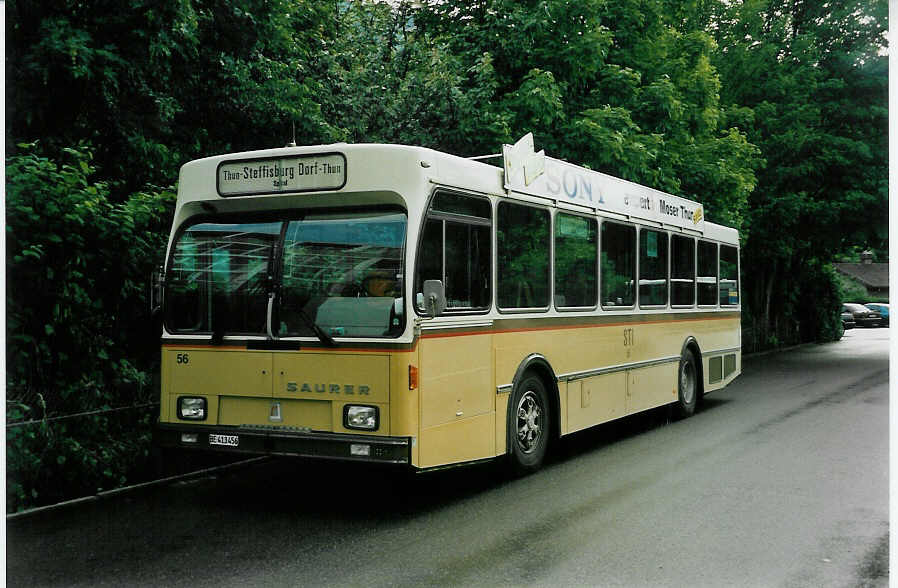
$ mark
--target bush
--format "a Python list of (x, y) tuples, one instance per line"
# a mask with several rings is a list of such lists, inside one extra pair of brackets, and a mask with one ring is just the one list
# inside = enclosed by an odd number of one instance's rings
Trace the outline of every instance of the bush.
[[(146, 301), (146, 278), (162, 257), (176, 197), (172, 190), (160, 189), (132, 194), (120, 202), (113, 202), (110, 183), (93, 179), (96, 173), (88, 146), (65, 149), (61, 163), (39, 155), (35, 145), (19, 145), (26, 153), (6, 159), (7, 317), (7, 379), (7, 421), (36, 419), (153, 401), (157, 395), (149, 384), (158, 361), (158, 332), (154, 332)], [(7, 435), (9, 494), (17, 506), (42, 502), (41, 495), (54, 494), (83, 478), (75, 487), (97, 486), (97, 480), (121, 479), (123, 469), (109, 466), (110, 458), (127, 462), (148, 439), (145, 433), (123, 429), (118, 437), (105, 430), (110, 424), (100, 416), (9, 429)]]
[(858, 281), (842, 274), (836, 274), (842, 302), (864, 303), (870, 301), (870, 297), (865, 287)]
[(50, 504), (122, 486), (126, 483), (148, 479), (151, 471), (150, 455), (151, 427), (156, 415), (156, 410), (143, 408), (49, 422), (43, 421), (7, 429), (7, 513), (35, 506)]
[(839, 340), (843, 333), (841, 321), (841, 311), (842, 295), (837, 274), (831, 264), (812, 263), (808, 265), (804, 274), (801, 278), (803, 303), (798, 306), (798, 313), (803, 342), (825, 342)]

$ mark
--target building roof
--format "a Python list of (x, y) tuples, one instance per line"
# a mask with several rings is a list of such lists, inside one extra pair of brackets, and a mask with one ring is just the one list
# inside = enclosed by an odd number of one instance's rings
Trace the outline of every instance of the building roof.
[(859, 281), (865, 286), (869, 288), (889, 288), (889, 263), (833, 263), (835, 269), (840, 272)]

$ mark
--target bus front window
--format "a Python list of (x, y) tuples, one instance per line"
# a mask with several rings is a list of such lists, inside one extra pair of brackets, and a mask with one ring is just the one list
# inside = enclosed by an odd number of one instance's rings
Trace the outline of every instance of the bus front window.
[[(165, 310), (167, 328), (174, 333), (234, 335), (316, 336), (325, 340), (329, 337), (397, 337), (404, 329), (403, 270), (407, 217), (403, 212), (380, 211), (357, 213), (308, 214), (300, 220), (247, 223), (205, 222), (193, 225), (182, 232), (175, 244), (166, 280)], [(269, 296), (272, 292), (277, 294), (269, 326)]]
[(333, 337), (371, 337), (398, 336), (404, 327), (403, 308), (403, 264), (407, 219), (405, 213), (389, 211), (359, 213), (309, 214), (301, 220), (291, 221), (286, 230), (281, 271), (282, 287), (279, 298), (276, 333), (280, 336), (304, 336), (315, 335), (309, 320)]
[(267, 281), (274, 253), (274, 246), (280, 235), (282, 223), (210, 223), (193, 224), (181, 234), (175, 245), (166, 281), (165, 305), (167, 326), (174, 332), (187, 333), (232, 333), (257, 334), (265, 332), (268, 285)]

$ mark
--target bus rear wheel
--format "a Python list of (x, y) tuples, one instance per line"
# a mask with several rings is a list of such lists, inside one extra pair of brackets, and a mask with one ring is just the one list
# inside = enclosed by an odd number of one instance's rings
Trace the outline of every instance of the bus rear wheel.
[(676, 411), (678, 418), (685, 418), (694, 414), (698, 401), (700, 390), (700, 385), (698, 379), (698, 371), (694, 353), (688, 349), (684, 351), (679, 363), (678, 372), (678, 400), (676, 404)]
[(550, 416), (548, 398), (543, 381), (533, 373), (527, 373), (517, 385), (513, 397), (508, 422), (510, 434), (510, 457), (512, 470), (518, 474), (530, 473), (540, 467), (545, 456), (548, 445), (550, 430)]

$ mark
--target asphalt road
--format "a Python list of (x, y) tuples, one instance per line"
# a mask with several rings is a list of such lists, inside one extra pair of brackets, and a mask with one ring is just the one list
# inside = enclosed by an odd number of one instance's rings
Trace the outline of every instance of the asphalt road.
[(72, 585), (233, 586), (461, 585), (628, 586), (884, 586), (888, 584), (888, 329), (854, 329), (839, 342), (748, 359), (737, 383), (706, 398), (704, 408), (690, 419), (668, 423), (663, 409), (594, 429), (567, 439), (540, 473), (509, 481), (487, 465), (406, 479), (382, 472), (273, 460), (235, 471), (6, 522), (8, 586)]

